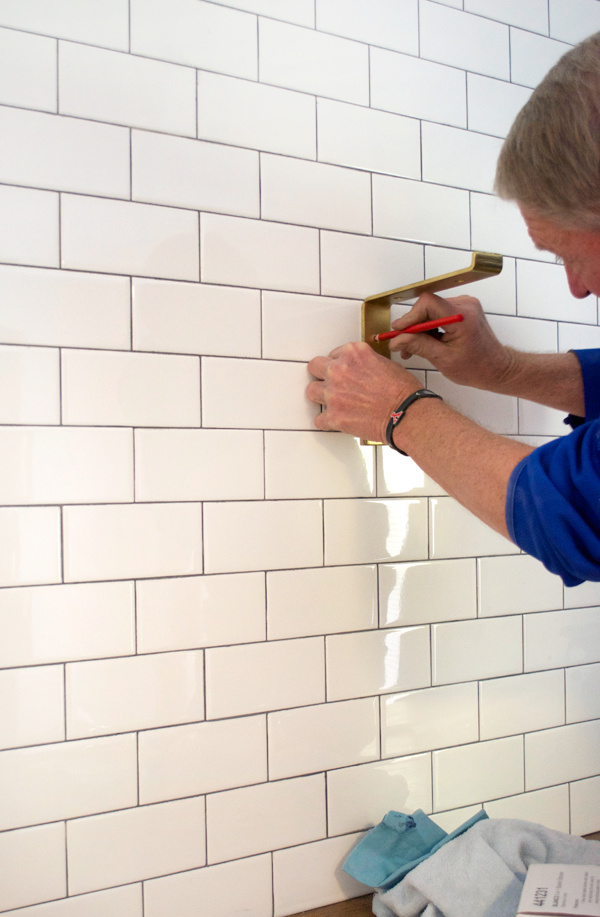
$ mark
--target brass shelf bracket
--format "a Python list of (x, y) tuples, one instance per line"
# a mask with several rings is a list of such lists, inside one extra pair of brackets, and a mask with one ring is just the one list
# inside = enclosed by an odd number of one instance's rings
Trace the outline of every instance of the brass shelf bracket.
[(390, 330), (391, 314), (391, 304), (400, 303), (416, 298), (425, 292), (435, 293), (497, 275), (501, 272), (503, 261), (502, 255), (491, 253), (473, 252), (470, 266), (466, 268), (404, 286), (393, 290), (367, 297), (362, 304), (362, 340), (369, 343), (376, 352), (390, 358), (389, 341), (372, 342), (372, 336)]
[[(491, 253), (473, 252), (471, 264), (466, 268), (404, 286), (393, 290), (367, 297), (362, 304), (362, 341), (370, 344), (374, 351), (390, 359), (389, 340), (377, 342), (372, 340), (373, 336), (390, 330), (391, 316), (391, 304), (400, 303), (416, 298), (425, 292), (436, 293), (497, 275), (501, 272), (503, 264), (502, 255)], [(380, 445), (380, 443), (362, 440), (362, 445)]]

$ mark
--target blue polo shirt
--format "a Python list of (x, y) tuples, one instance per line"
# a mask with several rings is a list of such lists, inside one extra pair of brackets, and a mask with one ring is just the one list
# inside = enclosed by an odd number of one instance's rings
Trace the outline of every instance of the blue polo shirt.
[(600, 349), (574, 351), (582, 366), (585, 400), (585, 420), (567, 436), (561, 437), (536, 449), (515, 467), (509, 481), (506, 504), (506, 522), (511, 539), (524, 551), (538, 558), (548, 570), (559, 575), (567, 586), (575, 586), (587, 580), (600, 581)]

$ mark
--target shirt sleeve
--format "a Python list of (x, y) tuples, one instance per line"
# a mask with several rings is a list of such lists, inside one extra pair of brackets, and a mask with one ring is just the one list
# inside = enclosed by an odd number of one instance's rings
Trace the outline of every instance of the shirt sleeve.
[(580, 363), (583, 377), (585, 406), (585, 419), (589, 421), (600, 417), (600, 349), (585, 349), (583, 350), (573, 350)]
[(600, 581), (600, 418), (583, 424), (568, 435), (557, 439), (540, 447), (521, 460), (512, 472), (507, 492), (506, 517), (510, 537), (521, 549), (536, 557), (552, 572), (559, 575), (567, 586), (575, 586), (587, 580)]

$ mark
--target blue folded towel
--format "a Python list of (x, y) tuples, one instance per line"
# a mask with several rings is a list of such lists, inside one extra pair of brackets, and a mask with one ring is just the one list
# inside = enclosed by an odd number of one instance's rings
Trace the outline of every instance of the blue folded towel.
[(447, 843), (466, 831), (477, 822), (488, 817), (483, 809), (450, 834), (443, 830), (420, 809), (409, 815), (393, 811), (386, 815), (381, 823), (374, 827), (349, 855), (343, 866), (344, 871), (365, 885), (384, 890), (396, 885), (405, 875)]

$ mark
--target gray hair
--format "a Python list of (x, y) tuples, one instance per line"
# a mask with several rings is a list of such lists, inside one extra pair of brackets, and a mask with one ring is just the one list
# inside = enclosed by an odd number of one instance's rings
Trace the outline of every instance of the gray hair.
[(517, 116), (501, 149), (496, 171), (495, 190), (501, 198), (515, 201), (542, 217), (552, 219), (568, 228), (600, 232), (600, 31), (565, 53), (535, 90)]

